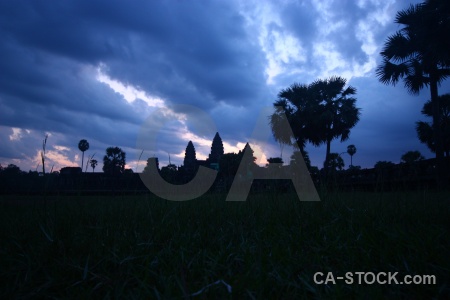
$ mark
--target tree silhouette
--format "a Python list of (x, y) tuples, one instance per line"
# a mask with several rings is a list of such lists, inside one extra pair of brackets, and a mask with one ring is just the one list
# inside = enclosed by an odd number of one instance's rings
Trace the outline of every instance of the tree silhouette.
[(387, 169), (395, 167), (395, 164), (393, 162), (387, 161), (379, 161), (375, 163), (374, 168), (377, 169)]
[[(443, 149), (445, 153), (446, 157), (449, 157), (450, 151), (450, 94), (446, 94), (439, 96), (440, 108), (440, 129), (442, 134), (443, 140)], [(433, 136), (433, 125), (426, 122), (420, 121), (416, 123), (416, 130), (418, 134), (419, 140), (423, 143), (425, 143), (432, 152), (435, 152), (435, 146)], [(423, 107), (422, 112), (425, 116), (432, 117), (432, 104), (430, 100), (425, 103)]]
[(221, 157), (224, 153), (224, 149), (223, 145), (222, 140), (218, 132), (217, 131), (213, 139), (211, 148), (211, 152), (209, 155), (209, 162), (210, 164), (215, 163), (219, 163)]
[[(308, 85), (294, 83), (289, 87), (280, 91), (278, 95), (278, 100), (274, 102), (275, 111), (270, 117), (269, 123), (275, 140), (282, 144), (293, 145), (303, 151), (308, 140), (310, 140), (313, 130), (311, 130), (312, 124), (311, 113), (314, 102), (311, 98), (310, 91)], [(286, 121), (291, 126), (293, 136), (291, 136), (286, 129)]]
[(126, 161), (126, 153), (123, 151), (118, 147), (108, 147), (106, 150), (106, 154), (103, 159), (103, 170), (105, 173), (114, 174), (120, 174), (124, 172)]
[(303, 151), (303, 153), (300, 149), (300, 151), (294, 151), (291, 156), (290, 165), (294, 165), (298, 163), (300, 160), (302, 156), (303, 158), (303, 159), (308, 169), (312, 168), (311, 167), (311, 163), (308, 152), (307, 151)]
[(313, 96), (318, 102), (319, 106), (313, 114), (315, 121), (316, 134), (310, 141), (317, 146), (323, 143), (327, 145), (325, 164), (325, 178), (328, 170), (331, 148), (331, 141), (339, 137), (342, 143), (350, 137), (350, 129), (354, 127), (359, 121), (360, 109), (355, 106), (357, 98), (351, 97), (356, 94), (356, 89), (350, 86), (346, 87), (346, 79), (339, 77), (331, 77), (330, 79), (324, 80), (318, 80), (312, 83), (310, 87)]
[(329, 154), (328, 165), (324, 167), (330, 171), (334, 172), (338, 170), (342, 170), (343, 169), (345, 165), (343, 160), (341, 156), (337, 153), (331, 153)]
[(408, 164), (412, 164), (413, 163), (422, 160), (424, 160), (424, 158), (419, 151), (408, 151), (401, 156), (401, 162)]
[(173, 164), (169, 164), (166, 166), (162, 167), (160, 173), (162, 178), (165, 180), (170, 183), (175, 184), (177, 180), (177, 166)]
[(408, 9), (397, 12), (395, 22), (404, 27), (388, 38), (381, 53), (383, 61), (376, 71), (377, 76), (382, 83), (395, 85), (399, 79), (403, 79), (405, 87), (411, 94), (417, 94), (425, 87), (430, 87), (433, 121), (433, 136), (437, 165), (437, 177), (438, 185), (442, 186), (443, 164), (443, 144), (440, 130), (439, 117), (440, 111), (438, 93), (438, 85), (450, 75), (450, 19), (450, 6), (448, 0), (429, 0), (421, 4), (411, 5)]
[(84, 152), (88, 150), (89, 148), (89, 143), (84, 139), (83, 139), (79, 141), (78, 146), (79, 149), (82, 153), (82, 162), (81, 167), (83, 170), (84, 164)]
[[(346, 87), (347, 80), (339, 76), (335, 76), (324, 80), (320, 79), (308, 85), (294, 84), (287, 89), (281, 91), (278, 96), (279, 98), (274, 104), (276, 111), (270, 118), (270, 123), (274, 137), (279, 143), (292, 144), (294, 140), (299, 149), (304, 151), (305, 143), (309, 142), (316, 146), (326, 143), (327, 148), (324, 166), (325, 168), (325, 178), (327, 173), (329, 156), (331, 151), (331, 141), (339, 137), (341, 142), (347, 140), (350, 134), (350, 129), (354, 127), (359, 121), (360, 109), (355, 107), (356, 99), (352, 96), (356, 94), (356, 89), (350, 86)], [(289, 122), (293, 136), (289, 137), (282, 128), (281, 124), (287, 120)], [(286, 118), (282, 117), (284, 112)]]
[(268, 164), (265, 165), (269, 167), (271, 165), (269, 164), (279, 163), (283, 164), (284, 163), (281, 157), (277, 157), (273, 158), (271, 157), (267, 159), (268, 163)]
[(95, 166), (96, 167), (98, 163), (99, 162), (95, 159), (91, 159), (90, 162), (91, 167), (92, 167), (94, 173)]
[(424, 158), (419, 151), (408, 151), (401, 156), (401, 160), (403, 172), (404, 172), (403, 175), (407, 175), (409, 177), (413, 176), (414, 177), (418, 176), (420, 172), (420, 168), (418, 164), (418, 162), (424, 160)]
[(283, 164), (284, 162), (281, 157), (271, 157), (267, 159), (267, 162), (266, 167), (271, 171), (279, 171), (281, 169), (280, 166), (276, 166), (273, 164)]
[(304, 150), (298, 150), (293, 152), (290, 158), (290, 166), (293, 167), (293, 170), (298, 170), (295, 166), (299, 164), (301, 160), (302, 156), (308, 170), (310, 174), (318, 175), (319, 171), (317, 167), (313, 166), (311, 166), (311, 163), (308, 152)]
[(349, 145), (347, 148), (347, 152), (350, 156), (351, 158), (351, 162), (350, 167), (354, 166), (353, 165), (352, 162), (352, 158), (354, 154), (355, 154), (357, 150), (355, 146), (356, 145), (351, 144), (353, 145)]
[(8, 166), (3, 169), (3, 175), (9, 176), (13, 176), (20, 175), (22, 172), (19, 167), (14, 164), (8, 164)]

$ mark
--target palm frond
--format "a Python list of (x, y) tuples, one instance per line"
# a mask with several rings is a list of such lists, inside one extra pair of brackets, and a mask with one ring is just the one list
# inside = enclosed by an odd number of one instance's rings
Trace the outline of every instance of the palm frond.
[(377, 67), (376, 71), (376, 75), (383, 84), (391, 84), (395, 86), (399, 79), (404, 77), (408, 75), (409, 71), (409, 69), (408, 65), (404, 63), (398, 64), (391, 63), (389, 60), (384, 60), (382, 64)]
[(450, 77), (450, 63), (449, 66), (443, 67), (444, 66), (440, 66), (440, 68), (438, 68), (436, 72), (437, 74), (438, 80), (438, 84), (440, 84), (444, 81), (449, 77)]
[(408, 25), (415, 24), (419, 20), (420, 20), (421, 15), (420, 14), (425, 4), (421, 3), (415, 5), (411, 4), (406, 10), (402, 10), (398, 12), (395, 19), (395, 23), (399, 24)]
[(417, 60), (413, 60), (411, 63), (409, 72), (406, 76), (402, 76), (404, 77), (405, 88), (411, 93), (414, 94), (418, 94), (420, 91), (424, 86), (428, 86), (430, 82), (430, 78), (427, 76), (422, 64)]
[(269, 118), (269, 124), (271, 127), (274, 139), (278, 142), (282, 144), (291, 145), (292, 143), (292, 137), (289, 130), (288, 130), (290, 125), (289, 124), (287, 117), (283, 110), (281, 106), (278, 106), (279, 110), (271, 115)]
[(433, 152), (435, 152), (435, 149), (433, 140), (433, 130), (432, 126), (428, 123), (427, 122), (419, 121), (420, 122), (416, 122), (416, 129), (420, 142), (426, 144), (429, 149)]
[(346, 90), (344, 90), (344, 92), (342, 94), (343, 97), (346, 97), (347, 96), (356, 94), (356, 90), (357, 92), (356, 88), (349, 86), (349, 88), (348, 86)]
[(388, 37), (386, 42), (380, 54), (385, 59), (391, 61), (400, 63), (407, 61), (416, 55), (416, 52), (412, 50), (411, 46), (412, 42), (410, 38), (400, 32), (396, 32), (396, 33)]
[(432, 104), (431, 100), (429, 100), (423, 105), (423, 109), (422, 107), (421, 113), (429, 117), (433, 117)]

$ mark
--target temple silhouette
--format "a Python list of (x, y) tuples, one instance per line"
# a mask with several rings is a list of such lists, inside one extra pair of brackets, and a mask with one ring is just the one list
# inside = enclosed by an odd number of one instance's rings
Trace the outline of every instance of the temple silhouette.
[(222, 139), (217, 131), (213, 139), (210, 154), (206, 160), (197, 160), (196, 155), (195, 148), (192, 142), (193, 141), (189, 141), (186, 148), (184, 161), (183, 165), (187, 173), (193, 173), (197, 170), (199, 166), (203, 166), (208, 167), (214, 169), (218, 171), (219, 169), (219, 163), (221, 158), (224, 154), (224, 149)]

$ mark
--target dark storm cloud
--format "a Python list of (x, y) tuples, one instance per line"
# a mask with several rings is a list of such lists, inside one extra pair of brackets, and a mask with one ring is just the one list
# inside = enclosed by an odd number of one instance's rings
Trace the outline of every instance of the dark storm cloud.
[(242, 29), (245, 21), (225, 3), (180, 2), (175, 5), (167, 2), (132, 2), (124, 6), (121, 1), (67, 2), (60, 2), (50, 5), (46, 2), (34, 1), (2, 4), (3, 30), (6, 36), (22, 45), (70, 58), (83, 63), (96, 64), (102, 62), (107, 63), (109, 75), (126, 83), (136, 84), (170, 101), (200, 103), (209, 109), (217, 101), (238, 102), (249, 101), (255, 89), (259, 88), (263, 79), (258, 59), (262, 57), (258, 48), (248, 46), (246, 32)]
[(297, 1), (288, 3), (282, 7), (280, 15), (283, 15), (282, 21), (287, 27), (289, 31), (294, 32), (306, 44), (310, 44), (315, 38), (318, 32), (318, 28), (317, 27), (321, 24), (317, 24), (317, 20), (318, 14), (314, 6), (311, 2), (302, 1), (302, 2)]
[[(52, 53), (73, 58), (77, 60), (88, 62), (97, 61), (106, 57), (112, 56), (115, 48), (108, 40), (108, 36), (101, 35), (99, 30), (93, 30), (93, 24), (88, 20), (84, 20), (76, 15), (75, 3), (64, 1), (60, 1), (50, 4), (45, 1), (19, 1), (15, 2), (3, 1), (0, 7), (4, 34), (8, 38), (13, 39), (24, 46), (43, 50)], [(114, 38), (117, 40), (117, 33)]]
[(110, 63), (108, 72), (112, 77), (127, 82), (132, 82), (144, 88), (148, 91), (172, 102), (198, 105), (203, 108), (209, 109), (213, 107), (220, 101), (240, 105), (247, 103), (252, 100), (254, 93), (263, 86), (264, 80), (261, 62), (263, 58), (260, 49), (249, 44), (247, 33), (243, 30), (244, 20), (227, 5), (214, 3), (192, 3), (183, 2), (175, 4), (168, 11), (168, 15), (158, 14), (156, 23), (168, 24), (167, 28), (163, 29), (165, 36), (160, 39), (152, 35), (152, 30), (144, 35), (135, 46), (134, 50), (139, 60), (135, 62), (137, 69), (130, 68), (121, 61), (114, 61)]
[[(0, 79), (0, 102), (5, 109), (1, 114), (3, 125), (16, 126), (24, 125), (34, 118), (52, 121), (47, 115), (58, 116), (57, 110), (67, 110), (99, 115), (104, 117), (132, 123), (138, 123), (137, 117), (124, 113), (129, 110), (129, 105), (123, 101), (123, 98), (104, 85), (96, 83), (94, 79), (85, 76), (89, 75), (84, 69), (83, 65), (78, 65), (67, 59), (50, 55), (41, 51), (22, 47), (0, 46), (0, 53), (4, 59), (0, 60), (0, 65), (4, 75)], [(45, 122), (40, 124), (42, 130), (50, 130), (56, 127), (50, 125), (45, 128)], [(70, 125), (71, 119), (65, 119)]]

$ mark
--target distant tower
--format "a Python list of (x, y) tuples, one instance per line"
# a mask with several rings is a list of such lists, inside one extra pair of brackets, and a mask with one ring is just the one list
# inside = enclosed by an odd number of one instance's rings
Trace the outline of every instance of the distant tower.
[(192, 142), (193, 141), (189, 141), (185, 151), (184, 165), (185, 169), (188, 173), (193, 173), (196, 169), (197, 165), (196, 154), (194, 146)]
[(250, 151), (249, 152), (248, 157), (249, 161), (246, 163), (250, 163), (255, 161), (256, 159), (257, 158), (253, 156), (254, 152), (252, 148), (250, 146), (248, 142), (247, 142), (243, 150), (238, 152), (240, 153), (239, 154), (243, 156), (246, 150)]
[[(245, 167), (246, 174), (240, 174), (246, 176), (247, 176), (252, 173), (257, 165), (255, 164), (256, 157), (253, 156), (254, 152), (252, 148), (250, 146), (248, 142), (247, 142), (243, 150), (238, 152), (241, 162)], [(245, 157), (244, 155), (245, 152)]]
[(218, 132), (217, 131), (212, 142), (211, 151), (211, 153), (209, 155), (209, 164), (218, 164), (222, 155), (224, 154), (224, 149), (223, 145), (222, 140)]
[(252, 156), (254, 152), (250, 146), (248, 142), (247, 142), (245, 146), (244, 147), (243, 151), (245, 151), (247, 148), (250, 152), (251, 151)]

